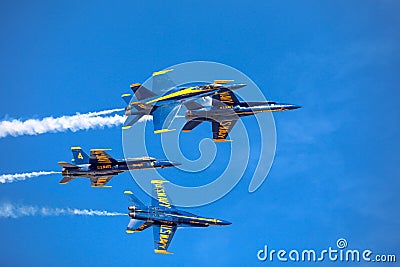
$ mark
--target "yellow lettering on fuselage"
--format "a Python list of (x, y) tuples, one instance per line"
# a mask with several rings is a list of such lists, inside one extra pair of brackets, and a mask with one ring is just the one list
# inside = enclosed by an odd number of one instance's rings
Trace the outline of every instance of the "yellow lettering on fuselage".
[(112, 167), (112, 165), (98, 165), (97, 168), (98, 170), (107, 169), (111, 169)]
[(143, 163), (139, 163), (135, 164), (132, 164), (132, 167), (142, 167), (143, 165)]

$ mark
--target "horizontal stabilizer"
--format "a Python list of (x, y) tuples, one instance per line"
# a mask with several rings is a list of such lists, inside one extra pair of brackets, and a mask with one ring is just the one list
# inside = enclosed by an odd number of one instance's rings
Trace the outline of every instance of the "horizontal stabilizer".
[(59, 162), (57, 163), (63, 167), (63, 168), (70, 169), (80, 169), (81, 167), (65, 162)]
[(131, 219), (126, 229), (126, 233), (130, 234), (133, 233), (142, 231), (153, 225), (153, 222), (144, 222), (141, 220)]
[(141, 119), (144, 115), (135, 115), (137, 116), (132, 116), (127, 118), (122, 128), (124, 130), (131, 128), (131, 126)]
[(74, 179), (74, 177), (68, 176), (64, 176), (63, 179), (58, 183), (61, 184), (66, 184), (72, 180)]

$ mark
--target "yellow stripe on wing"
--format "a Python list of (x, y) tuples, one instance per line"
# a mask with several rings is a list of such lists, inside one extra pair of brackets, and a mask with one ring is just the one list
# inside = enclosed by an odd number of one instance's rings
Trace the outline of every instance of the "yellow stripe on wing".
[(147, 102), (145, 103), (148, 104), (149, 104), (163, 100), (169, 99), (175, 97), (187, 94), (198, 93), (198, 92), (202, 92), (205, 90), (199, 89), (194, 89), (198, 87), (189, 87), (176, 92), (165, 95)]

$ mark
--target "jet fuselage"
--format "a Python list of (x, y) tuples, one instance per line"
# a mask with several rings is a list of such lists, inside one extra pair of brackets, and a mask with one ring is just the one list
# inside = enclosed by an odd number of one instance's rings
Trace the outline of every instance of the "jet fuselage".
[(253, 115), (258, 113), (267, 112), (273, 112), (289, 110), (300, 108), (300, 106), (289, 104), (280, 103), (272, 102), (240, 102), (239, 104), (230, 106), (231, 105), (222, 105), (218, 107), (214, 107), (210, 109), (192, 110), (188, 110), (186, 113), (186, 120), (203, 121), (210, 121), (233, 120), (238, 117)]
[(156, 168), (163, 168), (176, 166), (180, 164), (166, 160), (150, 160), (152, 159), (144, 160), (126, 160), (118, 160), (116, 165), (110, 163), (102, 164), (85, 164), (77, 165), (78, 168), (75, 169), (71, 168), (62, 168), (62, 176), (85, 177), (105, 176), (112, 175), (117, 175), (122, 172), (125, 172), (131, 170), (149, 169)]
[[(222, 84), (196, 83), (193, 83), (192, 86), (187, 85), (174, 87), (169, 90), (161, 96), (157, 96), (137, 102), (133, 102), (128, 105), (125, 109), (126, 109), (125, 116), (134, 115), (151, 115), (154, 110), (161, 106), (179, 103), (180, 104), (198, 99), (204, 97), (210, 96), (217, 93), (221, 90), (237, 90), (247, 85), (243, 84), (232, 84), (228, 85)], [(139, 107), (139, 111), (133, 111), (131, 107)]]
[(129, 211), (128, 215), (133, 219), (148, 221), (158, 224), (176, 225), (179, 227), (207, 227), (211, 225), (217, 226), (220, 225), (227, 225), (231, 224), (230, 222), (213, 218), (205, 218), (188, 212), (182, 211), (175, 209), (165, 209), (162, 207), (150, 206), (145, 209), (141, 209), (134, 206), (127, 207)]

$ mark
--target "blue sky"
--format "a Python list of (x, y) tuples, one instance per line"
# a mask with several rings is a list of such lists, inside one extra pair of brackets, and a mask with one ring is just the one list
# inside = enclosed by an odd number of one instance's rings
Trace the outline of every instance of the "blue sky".
[[(28, 217), (17, 219), (0, 219), (1, 252), (0, 263), (5, 266), (37, 265), (46, 266), (93, 266), (125, 264), (146, 265), (188, 265), (192, 262), (202, 265), (260, 265), (255, 254), (266, 244), (274, 248), (297, 249), (311, 248), (322, 249), (334, 245), (338, 238), (345, 237), (351, 248), (368, 248), (381, 253), (394, 253), (399, 251), (398, 231), (400, 227), (399, 206), (398, 136), (399, 130), (398, 86), (399, 82), (399, 4), (393, 1), (337, 1), (333, 2), (263, 1), (256, 2), (202, 1), (179, 3), (160, 1), (143, 2), (70, 1), (0, 2), (0, 70), (2, 94), (0, 112), (2, 119), (19, 118), (24, 119), (66, 115), (122, 107), (121, 93), (127, 92), (131, 83), (142, 82), (154, 71), (186, 61), (205, 60), (220, 62), (241, 70), (255, 82), (268, 99), (302, 105), (303, 109), (275, 115), (277, 131), (277, 149), (274, 164), (264, 184), (253, 195), (247, 192), (252, 173), (247, 173), (231, 193), (213, 204), (187, 210), (201, 215), (225, 219), (233, 222), (232, 226), (203, 229), (186, 229), (178, 231), (171, 245), (172, 256), (153, 255), (152, 230), (132, 235), (124, 233), (128, 218), (88, 217)], [(112, 156), (123, 157), (121, 129), (117, 127), (109, 129), (2, 138), (0, 144), (3, 154), (0, 166), (1, 174), (44, 170), (60, 170), (56, 162), (71, 159), (70, 146), (79, 145), (88, 150), (93, 147), (112, 147)], [(130, 187), (145, 203), (151, 201), (132, 180), (129, 174), (122, 174), (111, 181), (113, 188), (109, 190), (93, 190), (85, 179), (61, 186), (57, 175), (0, 185), (0, 201), (50, 207), (68, 207), (102, 209), (125, 212), (128, 204), (121, 192)], [(178, 170), (164, 170), (164, 174), (180, 180)], [(207, 135), (210, 126), (204, 125), (198, 133)], [(154, 148), (151, 156), (162, 157), (162, 152)], [(246, 117), (246, 125), (252, 128), (253, 119)], [(278, 261), (264, 264), (279, 265)]]

